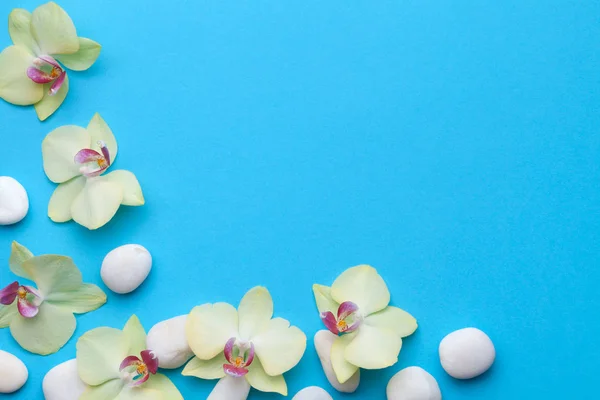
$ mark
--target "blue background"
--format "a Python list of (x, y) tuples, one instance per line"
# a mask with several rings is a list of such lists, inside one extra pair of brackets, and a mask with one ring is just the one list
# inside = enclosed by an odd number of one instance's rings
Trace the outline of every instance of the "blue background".
[[(99, 61), (87, 72), (70, 74), (71, 90), (61, 109), (45, 123), (38, 122), (34, 110), (0, 103), (0, 174), (16, 177), (29, 190), (31, 210), (24, 222), (12, 227), (0, 227), (0, 261), (6, 266), (13, 238), (37, 252), (71, 255), (89, 281), (103, 286), (98, 272), (105, 253), (124, 243), (139, 243), (150, 249), (155, 261), (151, 275), (140, 289), (126, 297), (110, 293), (106, 307), (79, 317), (76, 334), (61, 352), (48, 357), (32, 356), (17, 346), (7, 329), (0, 331), (0, 347), (21, 357), (29, 367), (30, 379), (22, 391), (6, 399), (41, 399), (41, 380), (50, 367), (75, 356), (76, 337), (100, 325), (120, 327), (135, 312), (147, 329), (160, 320), (188, 312), (195, 305), (223, 300), (236, 305), (248, 288), (266, 284), (274, 297), (276, 314), (303, 328), (309, 338), (308, 350), (298, 367), (286, 375), (291, 396), (307, 385), (323, 385), (337, 399), (383, 399), (388, 378), (405, 366), (420, 365), (437, 377), (445, 399), (571, 399), (591, 397), (597, 377), (600, 293), (600, 193), (599, 189), (600, 3), (591, 1), (341, 1), (293, 0), (124, 2), (120, 0), (86, 1), (62, 0), (81, 34), (104, 45)], [(370, 263), (387, 279), (393, 302), (419, 319), (419, 331), (405, 342), (398, 364), (384, 371), (364, 371), (360, 389), (352, 397), (335, 393), (324, 378), (311, 338), (321, 326), (310, 289), (314, 282), (328, 284), (348, 266)], [(115, 166), (136, 172), (148, 202), (141, 208), (122, 208), (112, 223), (93, 233), (73, 223), (53, 224), (45, 214), (53, 187), (42, 171), (41, 141), (50, 130), (69, 123), (85, 126), (97, 110), (111, 126), (121, 147)], [(489, 333), (499, 354), (493, 368), (481, 378), (465, 382), (452, 380), (440, 367), (436, 347), (447, 332), (473, 325)], [(204, 399), (215, 383), (181, 376), (175, 371), (169, 374), (187, 399)], [(6, 17), (14, 6), (33, 10), (40, 2), (11, 0), (0, 3), (0, 14)], [(0, 271), (2, 287), (14, 279), (5, 266)], [(6, 29), (0, 30), (0, 48), (11, 44)], [(252, 392), (251, 399), (274, 399), (279, 397)]]

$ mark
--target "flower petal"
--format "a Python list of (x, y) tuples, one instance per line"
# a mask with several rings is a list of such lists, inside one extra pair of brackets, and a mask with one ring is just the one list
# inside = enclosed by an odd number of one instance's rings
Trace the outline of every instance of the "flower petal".
[(19, 283), (16, 281), (4, 288), (0, 290), (0, 304), (5, 305), (11, 305), (14, 301), (17, 295), (19, 287), (20, 287)]
[[(232, 356), (234, 346), (236, 342), (236, 339), (237, 338), (233, 337), (229, 339), (225, 345), (224, 350), (224, 354), (226, 361), (232, 364), (234, 363), (233, 354)], [(18, 282), (14, 282), (17, 284), (17, 289), (18, 287)], [(16, 288), (15, 290), (15, 297), (16, 295)], [(8, 304), (12, 303), (12, 301), (9, 303), (5, 303)]]
[(123, 332), (115, 328), (101, 327), (90, 330), (82, 335), (77, 342), (76, 347), (77, 351), (76, 356), (79, 376), (86, 384), (94, 386), (100, 385), (110, 380), (120, 377), (119, 367), (124, 358), (128, 355), (129, 341)]
[(76, 153), (74, 160), (77, 163), (82, 164), (91, 162), (96, 161), (104, 157), (103, 156), (103, 155), (94, 150), (85, 148), (87, 149), (83, 149)]
[(86, 178), (82, 176), (79, 176), (58, 185), (51, 197), (48, 206), (48, 215), (51, 220), (58, 223), (66, 222), (72, 219), (71, 212), (71, 207), (74, 200), (84, 188), (86, 182)]
[(10, 326), (10, 330), (13, 337), (19, 344), (22, 347), (30, 352), (42, 355), (46, 355), (54, 353), (64, 346), (74, 333), (76, 325), (76, 320), (72, 313), (68, 311), (44, 302), (39, 308), (39, 312), (34, 318), (24, 318), (19, 316), (12, 319)]
[(248, 373), (245, 377), (250, 385), (256, 389), (263, 392), (273, 392), (278, 393), (284, 396), (287, 396), (287, 386), (283, 375), (271, 376), (266, 373), (259, 359), (256, 359), (250, 368)]
[(239, 378), (244, 376), (249, 373), (248, 369), (241, 367), (236, 367), (232, 365), (228, 364), (223, 364), (223, 369), (227, 375)]
[(11, 247), (11, 253), (9, 259), (9, 267), (12, 272), (16, 275), (27, 279), (32, 281), (32, 277), (22, 268), (22, 263), (27, 260), (33, 257), (33, 255), (28, 249), (17, 242), (13, 240)]
[(71, 19), (65, 11), (54, 2), (49, 2), (35, 9), (32, 14), (31, 21), (31, 31), (43, 54), (53, 55), (58, 54), (70, 54), (79, 51), (79, 43), (75, 27)]
[(329, 312), (335, 312), (339, 309), (339, 304), (332, 299), (331, 294), (331, 288), (323, 285), (315, 284), (312, 286), (317, 307), (320, 313)]
[(66, 79), (67, 75), (66, 71), (63, 71), (55, 81), (51, 84), (49, 92), (49, 95), (52, 96), (56, 95), (59, 91)]
[(280, 375), (288, 371), (298, 364), (304, 353), (306, 348), (306, 335), (298, 328), (290, 325), (287, 320), (280, 318), (275, 318), (270, 320), (266, 329), (253, 339), (256, 354), (260, 360), (267, 375), (273, 376)]
[(19, 315), (16, 301), (12, 304), (6, 306), (0, 305), (0, 328), (4, 328), (9, 326), (12, 320), (15, 316)]
[(255, 347), (254, 343), (251, 342), (250, 345), (250, 349), (248, 349), (245, 355), (245, 361), (244, 361), (246, 366), (250, 366), (252, 363), (255, 357)]
[(129, 345), (128, 349), (127, 354), (139, 354), (146, 350), (146, 333), (139, 319), (136, 315), (132, 315), (123, 328), (123, 332), (128, 341)]
[(350, 333), (335, 338), (332, 346), (330, 355), (331, 363), (337, 379), (342, 384), (349, 380), (359, 369), (357, 366), (348, 362), (345, 357), (345, 351), (348, 345), (355, 339), (356, 333)]
[(219, 381), (209, 395), (207, 400), (221, 400), (225, 399), (230, 400), (246, 400), (250, 391), (250, 385), (246, 379), (240, 379), (228, 375), (219, 380)]
[(162, 374), (158, 373), (152, 376), (144, 385), (138, 388), (132, 388), (129, 392), (129, 397), (118, 397), (119, 400), (131, 399), (132, 400), (183, 400), (183, 397), (177, 388), (169, 378)]
[(40, 292), (46, 297), (50, 297), (52, 293), (61, 292), (70, 292), (78, 289), (82, 284), (82, 276), (80, 271), (75, 265), (70, 257), (54, 255), (41, 255), (26, 260), (22, 265), (23, 269), (28, 272), (36, 283)]
[(26, 318), (31, 318), (35, 317), (38, 313), (39, 312), (39, 308), (35, 305), (28, 301), (28, 300), (19, 298), (17, 306), (20, 314), (20, 315)]
[(341, 320), (344, 319), (350, 315), (358, 310), (358, 306), (354, 303), (349, 301), (346, 301), (341, 304), (338, 310), (337, 318)]
[(97, 309), (106, 303), (107, 299), (106, 295), (97, 285), (84, 283), (76, 289), (62, 292), (53, 292), (45, 298), (45, 301), (69, 310), (74, 313), (81, 314), (89, 312)]
[(273, 314), (273, 302), (270, 294), (266, 288), (258, 286), (248, 291), (242, 299), (238, 308), (239, 320), (239, 332), (242, 340), (250, 340), (256, 335), (265, 330)]
[(43, 86), (32, 81), (27, 75), (27, 70), (33, 61), (33, 57), (24, 48), (17, 46), (9, 46), (0, 53), (0, 71), (3, 71), (0, 75), (0, 97), (11, 104), (20, 105), (31, 105), (37, 103), (43, 98), (44, 94)]
[(71, 207), (71, 214), (74, 221), (91, 230), (97, 229), (103, 226), (113, 218), (117, 211), (123, 199), (123, 192), (120, 186), (110, 181), (101, 179), (101, 177), (87, 179), (85, 187), (75, 199)]
[(227, 361), (223, 354), (219, 354), (210, 360), (202, 360), (196, 356), (187, 364), (182, 372), (182, 375), (187, 376), (193, 376), (201, 379), (205, 379), (209, 380), (214, 379), (219, 379), (225, 376), (223, 366)]
[(116, 399), (119, 394), (123, 389), (125, 385), (123, 379), (117, 378), (119, 379), (113, 379), (97, 386), (91, 386), (87, 387), (84, 393), (80, 396), (78, 400), (97, 400)]
[(381, 277), (373, 267), (366, 265), (360, 265), (346, 270), (336, 279), (331, 288), (331, 294), (333, 299), (339, 303), (347, 301), (351, 301), (359, 307), (360, 313), (364, 316), (374, 313), (383, 309), (389, 304), (390, 298), (390, 294), (386, 284)]
[(133, 206), (140, 206), (146, 203), (142, 191), (141, 187), (135, 175), (127, 170), (115, 170), (103, 176), (103, 179), (119, 184), (123, 191), (123, 196), (122, 205)]
[(63, 183), (77, 176), (80, 176), (79, 167), (74, 161), (74, 157), (81, 149), (90, 147), (91, 141), (91, 137), (86, 129), (78, 126), (69, 125), (57, 128), (48, 134), (42, 143), (43, 166), (46, 174), (51, 181), (57, 183)]
[(126, 368), (135, 365), (139, 365), (139, 364), (141, 360), (136, 356), (130, 355), (125, 358), (121, 363), (119, 367), (119, 371), (123, 371)]
[(56, 55), (56, 58), (67, 68), (76, 71), (83, 71), (88, 69), (96, 62), (101, 50), (101, 45), (90, 39), (80, 37), (78, 38), (79, 44), (79, 49), (77, 52), (70, 54)]
[(35, 67), (29, 67), (26, 72), (28, 77), (33, 81), (39, 84), (43, 84), (51, 82), (56, 78), (54, 77), (49, 73), (43, 71)]
[(151, 350), (145, 350), (141, 352), (141, 356), (142, 360), (146, 365), (148, 369), (151, 374), (156, 374), (158, 369), (159, 362), (158, 358), (155, 353)]
[(74, 158), (74, 162), (80, 165), (80, 171), (84, 176), (88, 177), (92, 177), (100, 175), (109, 166), (107, 162), (104, 167), (101, 167), (97, 160), (103, 160), (104, 156), (96, 151), (91, 149), (82, 149), (76, 154)]
[(56, 111), (64, 101), (69, 91), (69, 81), (67, 73), (60, 76), (65, 80), (61, 82), (60, 88), (56, 88), (56, 91), (51, 91), (55, 83), (50, 83), (43, 85), (43, 98), (34, 105), (39, 120), (44, 121)]
[(189, 315), (186, 322), (186, 336), (190, 347), (197, 357), (203, 360), (211, 360), (217, 355), (223, 353), (224, 346), (230, 338), (238, 336), (238, 314), (234, 307), (226, 303), (217, 303), (213, 304), (205, 304), (194, 308)]
[(9, 33), (12, 40), (15, 45), (22, 47), (28, 50), (31, 55), (39, 54), (39, 48), (31, 33), (31, 13), (24, 9), (17, 8), (12, 11), (9, 16)]
[(389, 367), (397, 362), (399, 353), (402, 345), (402, 340), (398, 335), (387, 329), (380, 329), (367, 325), (363, 325), (357, 332), (355, 339), (346, 347), (344, 354), (347, 361), (361, 368), (370, 369), (379, 369)]
[(108, 149), (110, 156), (110, 164), (114, 163), (118, 152), (118, 148), (116, 140), (112, 131), (108, 125), (98, 112), (96, 113), (91, 120), (87, 127), (87, 129), (91, 137), (91, 148), (98, 151), (102, 150), (97, 142), (103, 142)]
[(399, 308), (391, 306), (389, 306), (383, 310), (369, 316), (365, 320), (365, 324), (381, 329), (387, 329), (399, 335), (401, 338), (409, 336), (414, 333), (418, 326), (416, 319), (411, 315), (405, 311)]

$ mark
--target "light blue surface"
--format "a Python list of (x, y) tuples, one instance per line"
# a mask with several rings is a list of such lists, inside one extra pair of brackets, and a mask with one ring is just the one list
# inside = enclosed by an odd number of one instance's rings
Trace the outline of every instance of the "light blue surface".
[[(28, 190), (32, 209), (24, 221), (13, 227), (0, 227), (0, 284), (5, 285), (14, 278), (8, 271), (9, 243), (15, 238), (35, 252), (72, 255), (88, 281), (102, 285), (98, 270), (105, 253), (124, 243), (141, 243), (151, 251), (156, 264), (142, 288), (127, 297), (110, 293), (107, 306), (79, 318), (76, 334), (59, 353), (46, 357), (30, 355), (18, 347), (6, 329), (0, 331), (0, 347), (21, 357), (29, 367), (30, 378), (24, 390), (5, 399), (41, 399), (41, 379), (52, 366), (75, 356), (75, 339), (88, 330), (101, 325), (120, 327), (135, 312), (147, 329), (160, 320), (186, 313), (197, 304), (218, 301), (236, 303), (252, 285), (266, 285), (274, 297), (276, 314), (303, 328), (309, 338), (308, 350), (298, 367), (286, 376), (291, 396), (308, 384), (326, 387), (336, 399), (383, 399), (388, 378), (405, 366), (420, 365), (437, 377), (445, 399), (589, 399), (597, 378), (599, 351), (600, 215), (600, 77), (600, 3), (589, 1), (315, 1), (185, 1), (145, 2), (62, 0), (82, 35), (95, 39), (105, 47), (96, 65), (88, 72), (71, 74), (71, 91), (61, 109), (45, 123), (39, 123), (32, 108), (17, 108), (0, 101), (0, 174), (16, 177)], [(398, 365), (383, 371), (365, 372), (358, 392), (351, 397), (334, 393), (324, 378), (311, 338), (321, 326), (310, 289), (314, 282), (328, 284), (348, 266), (372, 263), (388, 281), (394, 304), (416, 315), (421, 327), (405, 344)], [(46, 216), (47, 202), (54, 188), (42, 171), (40, 142), (49, 131), (64, 124), (85, 125), (97, 110), (111, 126), (121, 147), (115, 167), (136, 172), (148, 202), (143, 208), (125, 208), (102, 230), (90, 232), (73, 223), (54, 225)], [(437, 344), (451, 330), (474, 325), (489, 333), (497, 348), (497, 362), (485, 376), (469, 382), (454, 381), (440, 369)], [(176, 370), (170, 374), (186, 399), (204, 399), (215, 383), (180, 376)], [(15, 7), (33, 9), (41, 2), (5, 0), (0, 5), (2, 19)], [(5, 25), (0, 28), (0, 49), (10, 44)], [(281, 398), (252, 392), (251, 400)]]

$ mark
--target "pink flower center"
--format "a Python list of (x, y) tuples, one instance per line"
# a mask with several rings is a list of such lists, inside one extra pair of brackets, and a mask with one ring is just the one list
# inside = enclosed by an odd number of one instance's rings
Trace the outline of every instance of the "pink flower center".
[(337, 317), (330, 311), (321, 313), (321, 319), (329, 330), (336, 335), (344, 333), (349, 333), (355, 331), (359, 327), (362, 322), (362, 316), (360, 315), (358, 306), (354, 302), (347, 301), (340, 305), (337, 311)]
[(27, 70), (27, 76), (34, 82), (40, 84), (48, 84), (52, 83), (49, 89), (48, 94), (51, 96), (56, 94), (62, 86), (66, 77), (66, 72), (55, 59), (49, 56), (40, 56), (34, 59), (31, 66)]
[(226, 343), (224, 350), (224, 354), (228, 364), (223, 365), (224, 372), (229, 375), (235, 377), (241, 377), (245, 375), (249, 372), (248, 367), (252, 364), (254, 357), (254, 345), (251, 343), (237, 343), (235, 336)]
[(150, 350), (145, 350), (140, 353), (141, 358), (134, 356), (127, 356), (122, 362), (119, 370), (123, 375), (123, 379), (131, 386), (139, 386), (148, 380), (151, 374), (153, 375), (157, 373), (158, 367), (158, 359), (154, 352)]

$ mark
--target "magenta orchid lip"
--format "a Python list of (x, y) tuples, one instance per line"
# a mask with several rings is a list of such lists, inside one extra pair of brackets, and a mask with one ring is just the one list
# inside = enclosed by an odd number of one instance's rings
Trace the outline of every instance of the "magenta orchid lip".
[(361, 325), (362, 320), (358, 312), (359, 308), (355, 303), (348, 301), (341, 303), (337, 312), (337, 318), (331, 311), (323, 312), (320, 315), (322, 320), (327, 328), (333, 333), (337, 335), (343, 333), (350, 333), (356, 330)]
[[(12, 305), (16, 299), (17, 301), (17, 308), (19, 313), (26, 318), (33, 318), (39, 313), (39, 306), (35, 304), (37, 302), (42, 299), (40, 293), (34, 288), (30, 286), (21, 285), (16, 281), (15, 281), (0, 291), (0, 304), (7, 305)], [(33, 296), (33, 301), (29, 300)]]
[(54, 58), (49, 56), (40, 56), (35, 58), (32, 65), (27, 70), (27, 75), (34, 83), (43, 84), (52, 83), (48, 93), (50, 96), (54, 95), (59, 91), (65, 80), (66, 76), (66, 72)]
[(110, 167), (111, 163), (110, 153), (106, 145), (103, 141), (98, 141), (98, 145), (100, 146), (101, 153), (98, 152), (92, 149), (82, 149), (75, 155), (74, 159), (75, 163), (81, 165), (80, 172), (87, 177), (93, 177), (101, 175), (104, 171)]
[(119, 371), (125, 373), (125, 378), (129, 383), (130, 386), (137, 386), (141, 385), (147, 381), (152, 373), (152, 375), (157, 374), (159, 361), (155, 353), (151, 350), (145, 350), (140, 353), (140, 357), (134, 356), (132, 355), (125, 358), (120, 365)]
[(241, 377), (246, 375), (250, 371), (246, 368), (251, 365), (254, 359), (255, 353), (254, 345), (250, 342), (249, 345), (236, 345), (236, 338), (232, 337), (227, 342), (224, 349), (224, 355), (229, 364), (224, 364), (223, 367), (225, 373), (234, 377)]

